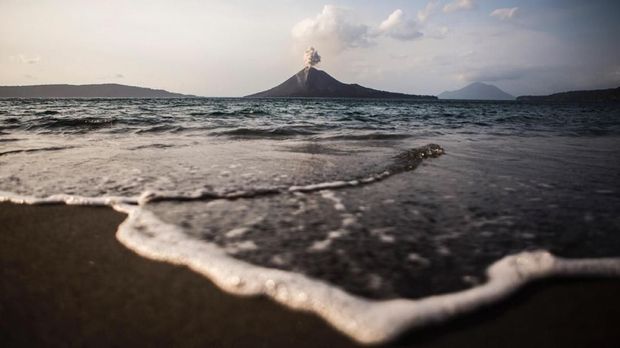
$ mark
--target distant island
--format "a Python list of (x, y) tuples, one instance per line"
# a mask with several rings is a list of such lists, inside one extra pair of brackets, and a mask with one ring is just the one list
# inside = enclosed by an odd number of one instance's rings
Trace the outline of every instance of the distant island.
[(479, 82), (475, 82), (465, 87), (455, 91), (447, 91), (438, 95), (438, 99), (472, 100), (515, 100), (515, 97), (503, 91), (496, 86)]
[(517, 98), (518, 101), (539, 102), (545, 101), (546, 102), (620, 102), (620, 87), (617, 88), (592, 90), (573, 91), (553, 94), (545, 96), (521, 96)]
[(174, 93), (159, 89), (154, 89), (116, 84), (97, 84), (79, 85), (57, 84), (51, 84), (49, 85), (11, 86), (0, 86), (0, 98), (188, 98), (196, 96)]
[(433, 100), (438, 98), (434, 96), (424, 96), (390, 92), (372, 89), (356, 84), (346, 84), (337, 80), (324, 71), (312, 67), (308, 66), (281, 84), (268, 90), (254, 94), (246, 96), (246, 98), (273, 98), (310, 97), (333, 98), (360, 98), (395, 99), (410, 99)]

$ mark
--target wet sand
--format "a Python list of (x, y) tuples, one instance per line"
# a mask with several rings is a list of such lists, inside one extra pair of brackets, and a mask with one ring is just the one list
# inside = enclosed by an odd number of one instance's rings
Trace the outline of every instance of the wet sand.
[[(356, 345), (312, 315), (291, 311), (264, 298), (241, 298), (223, 293), (204, 278), (184, 268), (141, 258), (122, 246), (114, 237), (114, 232), (125, 216), (106, 207), (85, 207), (57, 205), (31, 206), (2, 203), (0, 207), (0, 347), (42, 346), (98, 346), (261, 347), (345, 347)], [(546, 281), (531, 285), (506, 302), (440, 326), (410, 332), (391, 346), (428, 347), (525, 347), (615, 347), (620, 340), (620, 332), (617, 328), (620, 317), (620, 279), (581, 279)]]

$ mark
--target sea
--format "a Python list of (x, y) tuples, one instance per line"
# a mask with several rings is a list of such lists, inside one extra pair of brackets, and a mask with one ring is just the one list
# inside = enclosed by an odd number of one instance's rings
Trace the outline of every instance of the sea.
[(436, 323), (499, 301), (534, 279), (561, 276), (620, 276), (620, 104), (532, 103), (513, 101), (427, 101), (393, 100), (196, 98), (192, 99), (0, 99), (0, 200), (24, 204), (68, 204), (109, 206), (129, 215), (113, 236), (141, 257), (184, 265), (201, 274), (227, 292), (245, 296), (265, 296), (288, 307), (314, 313), (344, 333), (363, 343), (387, 342), (410, 328)]

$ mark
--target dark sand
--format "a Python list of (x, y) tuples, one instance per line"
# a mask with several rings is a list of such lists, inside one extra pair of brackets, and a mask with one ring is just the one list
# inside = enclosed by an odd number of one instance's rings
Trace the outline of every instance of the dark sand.
[[(125, 248), (114, 238), (114, 232), (124, 216), (108, 208), (53, 205), (35, 206), (0, 204), (0, 347), (113, 346), (287, 347), (338, 347), (355, 346), (352, 342), (311, 315), (290, 311), (263, 298), (241, 298), (222, 293), (204, 278), (184, 268), (143, 259)], [(437, 327), (411, 332), (393, 345), (427, 347), (620, 347), (620, 280), (581, 280), (544, 281), (527, 287), (516, 296), (502, 304)]]

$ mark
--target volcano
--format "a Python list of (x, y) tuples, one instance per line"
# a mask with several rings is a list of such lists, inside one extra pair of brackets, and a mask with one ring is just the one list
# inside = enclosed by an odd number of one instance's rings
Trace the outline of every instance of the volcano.
[(324, 71), (311, 67), (306, 67), (280, 85), (265, 91), (246, 96), (246, 98), (332, 98), (366, 98), (389, 99), (412, 99), (431, 100), (438, 99), (434, 96), (424, 96), (390, 92), (372, 89), (356, 84), (346, 84), (337, 80)]

